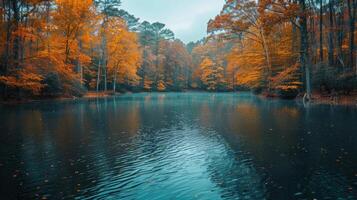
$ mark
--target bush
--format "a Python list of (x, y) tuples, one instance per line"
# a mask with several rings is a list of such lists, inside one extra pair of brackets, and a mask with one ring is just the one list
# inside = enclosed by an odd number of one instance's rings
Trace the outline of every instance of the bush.
[(278, 90), (277, 92), (280, 98), (285, 99), (294, 99), (298, 96), (299, 92), (299, 90), (297, 89), (289, 89), (285, 90)]
[(53, 73), (49, 73), (45, 78), (43, 81), (44, 85), (45, 83), (45, 88), (43, 89), (42, 94), (44, 96), (62, 96), (63, 86), (58, 75), (59, 74)]
[(82, 97), (87, 91), (85, 87), (82, 85), (80, 81), (76, 80), (61, 80), (60, 76), (56, 73), (48, 73), (43, 81), (45, 85), (45, 87), (42, 91), (42, 96), (55, 97), (64, 96), (62, 95), (71, 96)]

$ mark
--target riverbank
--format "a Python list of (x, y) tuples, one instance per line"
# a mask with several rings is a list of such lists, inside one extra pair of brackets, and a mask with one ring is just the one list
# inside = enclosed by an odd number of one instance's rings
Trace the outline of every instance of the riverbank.
[[(309, 103), (315, 104), (336, 105), (338, 105), (357, 106), (357, 91), (353, 91), (351, 92), (347, 95), (339, 91), (334, 94), (332, 93), (322, 93), (317, 91), (312, 93), (312, 99)], [(276, 93), (272, 93), (264, 92), (260, 94), (258, 94), (258, 95), (264, 98), (269, 99), (283, 99), (292, 100), (303, 101), (304, 95), (306, 93), (301, 93), (296, 96), (278, 96), (280, 95)]]
[(49, 101), (66, 101), (73, 100), (86, 99), (105, 98), (122, 94), (123, 93), (104, 92), (98, 92), (100, 93), (94, 92), (87, 92), (87, 93), (82, 96), (83, 97), (69, 96), (49, 97), (39, 97), (25, 98), (11, 99), (3, 100), (5, 99), (0, 99), (0, 104), (11, 105), (21, 104), (26, 103), (36, 102)]
[[(29, 98), (4, 100), (0, 100), (0, 104), (18, 104), (35, 102), (48, 101), (64, 101), (73, 100), (88, 99), (105, 98), (113, 96), (117, 96), (122, 94), (124, 93), (102, 92), (88, 92), (81, 97), (67, 96), (47, 98)], [(313, 104), (338, 105), (357, 106), (357, 93), (354, 93), (350, 95), (339, 95), (335, 97), (333, 97), (330, 95), (324, 95), (320, 93), (313, 93), (313, 98), (311, 102)], [(278, 99), (282, 99), (277, 96), (267, 96), (263, 94), (257, 96), (260, 96), (263, 98)], [(301, 94), (294, 100), (302, 101), (303, 98)], [(189, 91), (185, 91), (184, 93), (187, 92), (191, 92)]]
[(103, 98), (107, 97), (114, 96), (122, 94), (122, 93), (105, 92), (98, 92), (100, 93), (94, 92), (88, 92), (82, 97), (81, 98), (89, 99), (94, 98)]
[(325, 104), (338, 105), (342, 105), (357, 106), (357, 94), (345, 95), (341, 95), (335, 96), (319, 94), (320, 93), (314, 93), (312, 103), (315, 104)]

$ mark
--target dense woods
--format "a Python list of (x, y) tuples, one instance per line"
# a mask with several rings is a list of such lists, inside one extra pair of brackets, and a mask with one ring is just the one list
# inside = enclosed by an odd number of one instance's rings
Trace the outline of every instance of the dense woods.
[(357, 72), (355, 42), (356, 9), (357, 5), (355, 0), (337, 1), (333, 0), (307, 1), (303, 0), (295, 1), (281, 1), (269, 0), (253, 1), (245, 0), (241, 1), (227, 0), (221, 13), (214, 19), (209, 22), (208, 30), (216, 36), (228, 40), (234, 44), (227, 57), (227, 69), (233, 72), (238, 85), (243, 85), (258, 91), (265, 91), (270, 95), (280, 95), (284, 97), (296, 96), (300, 92), (306, 92), (306, 98), (310, 98), (313, 91), (325, 92), (340, 91), (348, 93), (357, 88)]
[(183, 43), (174, 39), (174, 34), (169, 30), (164, 28), (165, 24), (143, 22), (139, 24), (139, 20), (120, 8), (120, 0), (53, 0), (5, 0), (0, 2), (1, 8), (1, 92), (3, 97), (44, 96), (81, 96), (90, 90), (97, 91), (142, 90), (162, 90), (181, 87), (187, 83), (187, 76), (184, 77), (185, 69), (188, 69), (190, 58)]
[(82, 96), (88, 91), (122, 92), (127, 91), (181, 91), (190, 89), (219, 91), (253, 90), (270, 96), (295, 97), (299, 94), (305, 94), (306, 99), (311, 98), (313, 92), (326, 93), (340, 93), (351, 94), (357, 87), (356, 18), (357, 0), (282, 1), (270, 0), (253, 1), (249, 0), (227, 0), (220, 14), (208, 22), (208, 36), (199, 41), (186, 44), (176, 38), (173, 32), (160, 22), (152, 23), (141, 20), (120, 8), (120, 0), (0, 0), (0, 95), (5, 98), (42, 96), (47, 97), (70, 96)]

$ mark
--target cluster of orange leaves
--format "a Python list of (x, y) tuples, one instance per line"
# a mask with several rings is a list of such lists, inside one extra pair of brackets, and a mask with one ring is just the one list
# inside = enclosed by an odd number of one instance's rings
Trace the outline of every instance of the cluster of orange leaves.
[[(68, 92), (74, 88), (84, 84), (83, 73), (91, 74), (96, 73), (90, 71), (95, 59), (100, 59), (101, 31), (101, 26), (104, 16), (100, 15), (95, 6), (93, 0), (55, 0), (51, 2), (43, 0), (26, 0), (25, 4), (34, 9), (29, 9), (28, 13), (23, 13), (24, 16), (22, 21), (17, 22), (18, 26), (14, 26), (10, 31), (10, 39), (8, 39), (8, 49), (6, 49), (6, 28), (8, 23), (15, 23), (12, 21), (0, 21), (0, 53), (3, 54), (7, 51), (11, 52), (13, 48), (15, 39), (20, 40), (21, 50), (21, 58), (13, 59), (9, 56), (7, 73), (0, 76), (0, 82), (11, 88), (16, 88), (38, 94), (47, 86), (44, 80), (50, 74), (55, 74), (61, 82), (64, 93)], [(141, 61), (141, 54), (136, 35), (128, 30), (124, 21), (118, 17), (112, 17), (110, 21), (109, 29), (104, 30), (109, 37), (107, 47), (110, 54), (107, 59), (109, 72), (113, 77), (116, 72), (118, 76), (118, 81), (122, 81), (125, 79), (129, 82), (137, 83), (138, 79), (136, 73)], [(0, 14), (4, 12), (4, 10), (0, 10)]]

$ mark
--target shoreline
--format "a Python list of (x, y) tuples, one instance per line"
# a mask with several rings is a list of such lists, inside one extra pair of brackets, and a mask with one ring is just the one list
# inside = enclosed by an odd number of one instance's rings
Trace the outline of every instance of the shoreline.
[(87, 93), (80, 97), (70, 96), (49, 97), (38, 98), (18, 99), (13, 99), (5, 100), (1, 99), (0, 101), (0, 105), (14, 105), (30, 103), (53, 101), (66, 101), (83, 100), (88, 99), (105, 98), (114, 96), (118, 96), (124, 93), (115, 93), (115, 94), (112, 92), (98, 92), (100, 93), (92, 92), (87, 92)]
[[(106, 98), (115, 96), (119, 96), (126, 93), (122, 93), (104, 92), (95, 93), (97, 92), (88, 92), (81, 97), (74, 97), (64, 96), (60, 97), (31, 99), (32, 98), (26, 99), (22, 99), (18, 100), (14, 99), (6, 100), (0, 100), (0, 105), (13, 105), (29, 103), (37, 102), (54, 101), (61, 101), (82, 100), (89, 99)], [(345, 106), (357, 106), (357, 94), (347, 95), (340, 95), (337, 97), (333, 98), (329, 95), (323, 95), (318, 93), (314, 93), (312, 101), (309, 102), (314, 105), (336, 105), (336, 106), (340, 105)], [(251, 93), (254, 95), (259, 96), (265, 99), (273, 99), (278, 100), (283, 98), (266, 96), (261, 94), (255, 94)], [(299, 96), (294, 99), (290, 99), (288, 100), (302, 101), (302, 97)], [(240, 93), (239, 92), (222, 92), (225, 93)], [(185, 91), (181, 93), (191, 92), (189, 91)], [(132, 92), (127, 92), (128, 94)]]
[(81, 99), (87, 99), (100, 98), (104, 98), (108, 97), (117, 96), (122, 94), (124, 93), (120, 93), (116, 92), (118, 93), (108, 92), (98, 92), (100, 93), (94, 92), (88, 92), (81, 97), (78, 98)]
[[(345, 106), (357, 106), (357, 94), (349, 95), (341, 95), (334, 98), (329, 95), (323, 95), (315, 93), (315, 94), (312, 95), (312, 100), (307, 103), (309, 103), (313, 105), (326, 105)], [(257, 95), (259, 96), (266, 99), (284, 100), (284, 99), (276, 96), (268, 96), (264, 95), (260, 94), (262, 95)], [(285, 99), (285, 100), (292, 101), (298, 101), (303, 102), (303, 96), (299, 95), (296, 98), (292, 99)]]
[(312, 104), (327, 105), (336, 105), (353, 106), (357, 106), (357, 94), (345, 95), (340, 95), (336, 97), (333, 97), (325, 95), (317, 94), (313, 94)]

